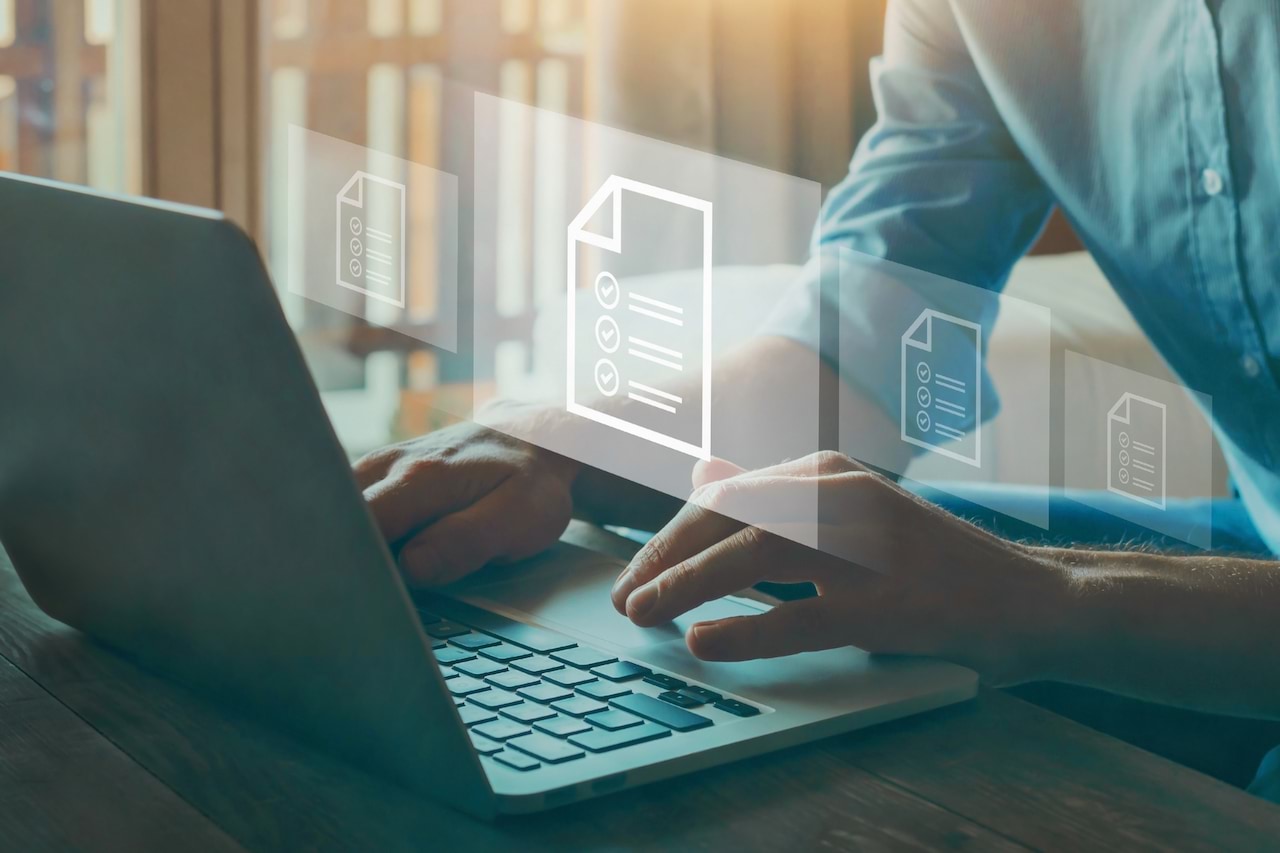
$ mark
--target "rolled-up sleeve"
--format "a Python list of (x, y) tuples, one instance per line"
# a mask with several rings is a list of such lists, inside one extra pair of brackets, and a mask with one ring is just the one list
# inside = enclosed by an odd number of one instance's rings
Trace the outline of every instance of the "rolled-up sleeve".
[[(946, 0), (891, 0), (887, 17), (884, 54), (872, 61), (872, 88), (879, 119), (857, 148), (847, 177), (827, 197), (815, 233), (812, 258), (763, 331), (818, 346), (824, 359), (837, 367), (843, 380), (867, 394), (896, 422), (901, 408), (898, 370), (885, 368), (904, 330), (902, 318), (936, 305), (919, 283), (924, 277), (939, 276), (996, 293), (1003, 288), (1013, 264), (1033, 242), (1052, 208), (1052, 196), (1024, 157), (1000, 114)], [(984, 375), (984, 418), (995, 413), (998, 403), (989, 376)], [(893, 264), (921, 272), (923, 276), (883, 274)], [(994, 306), (989, 316), (973, 317), (988, 335), (995, 318)], [(869, 264), (842, 262), (841, 255), (868, 259)], [(876, 268), (876, 274), (863, 274), (864, 266)], [(825, 330), (820, 318), (830, 317)]]

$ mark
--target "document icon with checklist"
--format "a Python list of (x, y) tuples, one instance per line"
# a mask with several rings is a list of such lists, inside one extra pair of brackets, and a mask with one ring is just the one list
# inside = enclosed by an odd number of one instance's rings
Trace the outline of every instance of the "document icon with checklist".
[(982, 331), (979, 324), (926, 308), (901, 338), (901, 439), (912, 445), (975, 467), (981, 467), (982, 375)]
[[(710, 457), (712, 203), (613, 174), (607, 179), (568, 226), (567, 407), (569, 412), (703, 460)], [(658, 289), (651, 274), (679, 270), (680, 287)]]
[(406, 189), (404, 185), (358, 170), (337, 194), (336, 272), (338, 285), (403, 309), (405, 305), (406, 228)]
[(1109, 411), (1107, 418), (1108, 491), (1160, 509), (1166, 507), (1165, 471), (1166, 465), (1167, 411), (1166, 404), (1126, 392)]

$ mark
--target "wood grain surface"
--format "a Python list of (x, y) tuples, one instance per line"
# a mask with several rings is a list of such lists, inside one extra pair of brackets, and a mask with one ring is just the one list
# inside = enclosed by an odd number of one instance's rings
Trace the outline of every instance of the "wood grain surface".
[[(538, 815), (484, 824), (424, 800), (268, 728), (238, 711), (148, 673), (39, 612), (0, 554), (0, 756), (0, 849), (133, 849), (364, 850), (847, 849), (1268, 849), (1280, 840), (1280, 808), (1001, 693), (985, 690), (975, 702)], [(625, 555), (629, 544), (579, 526), (570, 538)]]

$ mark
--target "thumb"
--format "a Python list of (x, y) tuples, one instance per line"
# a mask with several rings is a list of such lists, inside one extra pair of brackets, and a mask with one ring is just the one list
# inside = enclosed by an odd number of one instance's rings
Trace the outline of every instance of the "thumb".
[(745, 473), (745, 469), (725, 460), (714, 457), (708, 460), (700, 460), (695, 466), (692, 473), (692, 484), (695, 489)]

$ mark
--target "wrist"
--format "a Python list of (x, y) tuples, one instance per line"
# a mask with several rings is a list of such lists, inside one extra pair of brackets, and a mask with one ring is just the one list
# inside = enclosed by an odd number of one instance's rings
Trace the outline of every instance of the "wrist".
[(1069, 563), (1059, 549), (1015, 545), (1014, 560), (1018, 563), (1015, 583), (1013, 627), (1007, 634), (1010, 645), (1010, 683), (1062, 679), (1082, 652), (1087, 633), (1081, 630), (1080, 613), (1080, 590)]

